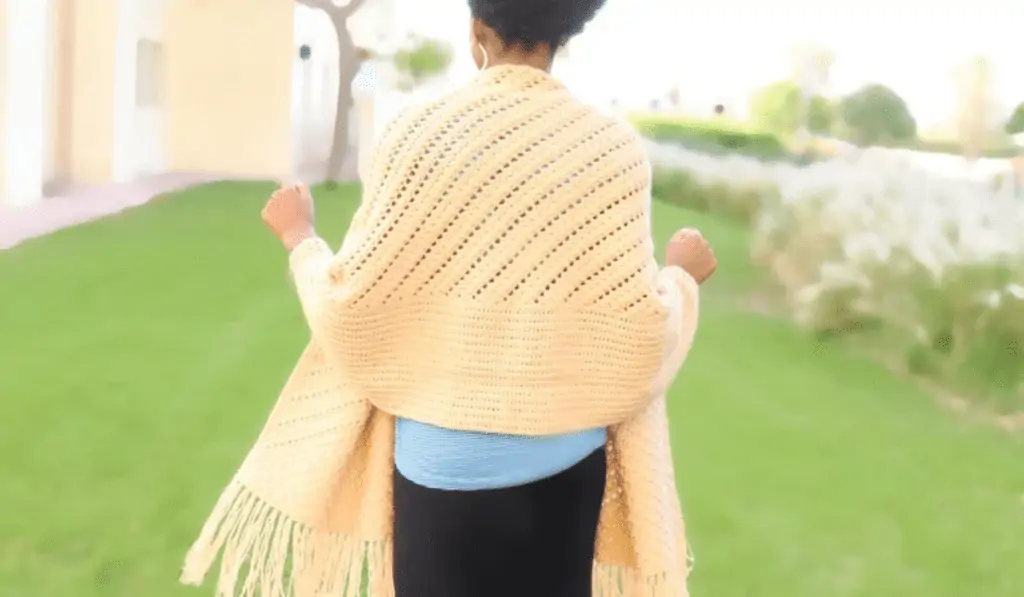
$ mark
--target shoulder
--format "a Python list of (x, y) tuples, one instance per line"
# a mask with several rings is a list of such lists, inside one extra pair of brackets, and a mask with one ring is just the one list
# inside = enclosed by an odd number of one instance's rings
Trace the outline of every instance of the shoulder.
[(614, 156), (617, 161), (641, 165), (643, 170), (650, 171), (650, 162), (648, 148), (648, 142), (627, 119), (617, 114), (610, 113), (592, 106), (587, 105), (580, 109), (586, 111), (590, 128), (601, 130), (605, 143), (595, 144), (595, 149)]
[(573, 114), (572, 119), (580, 124), (581, 128), (585, 128), (594, 131), (601, 131), (601, 137), (608, 142), (597, 145), (605, 151), (611, 150), (618, 154), (631, 156), (647, 161), (647, 141), (627, 119), (620, 114), (599, 108), (576, 98), (572, 98), (572, 104), (565, 112)]
[(563, 162), (568, 161), (587, 165), (591, 172), (615, 173), (615, 179), (630, 186), (645, 187), (651, 184), (651, 168), (646, 141), (629, 121), (616, 114), (610, 113), (568, 94), (562, 94), (558, 103), (558, 108), (545, 117), (538, 120), (529, 132), (538, 139), (536, 152), (551, 162)]
[(647, 141), (639, 132), (633, 124), (623, 116), (599, 110), (594, 108), (601, 116), (618, 137), (628, 141), (629, 149), (646, 156), (647, 150)]
[(613, 162), (622, 167), (637, 165), (649, 176), (650, 165), (646, 141), (627, 119), (584, 102), (561, 89), (550, 93), (510, 94), (468, 94), (463, 90), (457, 90), (407, 105), (398, 110), (383, 129), (378, 147), (389, 152), (415, 150), (420, 144), (432, 142), (434, 136), (443, 135), (466, 142), (478, 142), (482, 136), (488, 136), (508, 149), (530, 147), (533, 158), (553, 160), (567, 156), (587, 162), (600, 161)]
[(379, 137), (380, 141), (398, 134), (404, 135), (404, 132), (417, 122), (421, 121), (425, 116), (431, 112), (431, 105), (436, 102), (429, 102), (418, 101), (408, 103), (395, 110), (389, 115)]

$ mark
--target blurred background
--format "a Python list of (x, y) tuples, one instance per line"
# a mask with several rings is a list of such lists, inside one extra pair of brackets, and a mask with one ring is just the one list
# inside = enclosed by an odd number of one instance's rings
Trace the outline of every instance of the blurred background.
[[(721, 269), (705, 288), (698, 345), (672, 390), (670, 413), (679, 484), (696, 558), (691, 589), (694, 596), (1019, 597), (1024, 589), (1024, 7), (998, 0), (925, 4), (839, 0), (794, 0), (781, 4), (610, 0), (592, 24), (559, 52), (553, 71), (581, 98), (632, 122), (648, 141), (654, 176), (653, 230), (660, 245), (680, 226), (698, 226), (715, 246)], [(446, 92), (473, 77), (467, 5), (457, 0), (0, 0), (0, 597), (165, 597), (204, 594), (175, 584), (179, 563), (217, 495), (249, 448), (306, 338), (305, 324), (287, 282), (285, 257), (259, 223), (258, 211), (276, 180), (298, 177), (314, 184), (320, 228), (338, 243), (359, 200), (360, 167), (382, 126), (402, 107)]]

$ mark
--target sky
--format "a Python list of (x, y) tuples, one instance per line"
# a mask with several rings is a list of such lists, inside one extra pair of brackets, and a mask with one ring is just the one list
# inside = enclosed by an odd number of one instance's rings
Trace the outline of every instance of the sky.
[[(980, 54), (988, 58), (995, 74), (994, 94), (1007, 111), (1024, 99), (1024, 2), (1017, 0), (947, 0), (942, 4), (905, 0), (779, 0), (769, 3), (747, 0), (609, 0), (603, 10), (570, 47), (571, 57), (555, 70), (580, 96), (602, 102), (614, 97), (624, 104), (643, 104), (678, 84), (685, 105), (709, 109), (718, 102), (743, 108), (752, 90), (790, 74), (792, 48), (799, 43), (814, 43), (835, 52), (837, 60), (831, 74), (831, 92), (842, 95), (868, 83), (882, 83), (895, 89), (908, 103), (920, 125), (926, 128), (948, 117), (955, 103), (953, 71), (958, 63)], [(468, 47), (469, 12), (465, 0), (370, 0), (350, 24), (356, 36), (371, 43), (386, 31), (394, 40), (411, 31), (450, 42), (457, 53), (451, 69), (455, 77), (472, 71)]]

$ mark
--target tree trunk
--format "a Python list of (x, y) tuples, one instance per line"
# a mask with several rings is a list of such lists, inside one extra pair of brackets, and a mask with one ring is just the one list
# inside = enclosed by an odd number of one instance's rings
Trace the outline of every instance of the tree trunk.
[(336, 111), (332, 142), (325, 175), (326, 181), (341, 182), (345, 176), (343, 170), (348, 154), (349, 144), (348, 140), (349, 118), (353, 104), (352, 83), (358, 71), (360, 61), (357, 50), (346, 24), (347, 16), (330, 15), (337, 36), (339, 63), (339, 84), (336, 103)]

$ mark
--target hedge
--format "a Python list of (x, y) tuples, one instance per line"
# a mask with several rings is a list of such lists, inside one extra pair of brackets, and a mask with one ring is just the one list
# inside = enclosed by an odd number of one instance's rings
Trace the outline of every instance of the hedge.
[(734, 154), (755, 158), (767, 162), (783, 161), (792, 163), (805, 164), (816, 161), (822, 157), (817, 149), (810, 147), (802, 152), (794, 152), (780, 137), (768, 132), (744, 129), (741, 125), (724, 120), (718, 121), (687, 120), (675, 115), (643, 114), (630, 116), (630, 120), (640, 133), (654, 141), (680, 146), (707, 154), (716, 155)]

